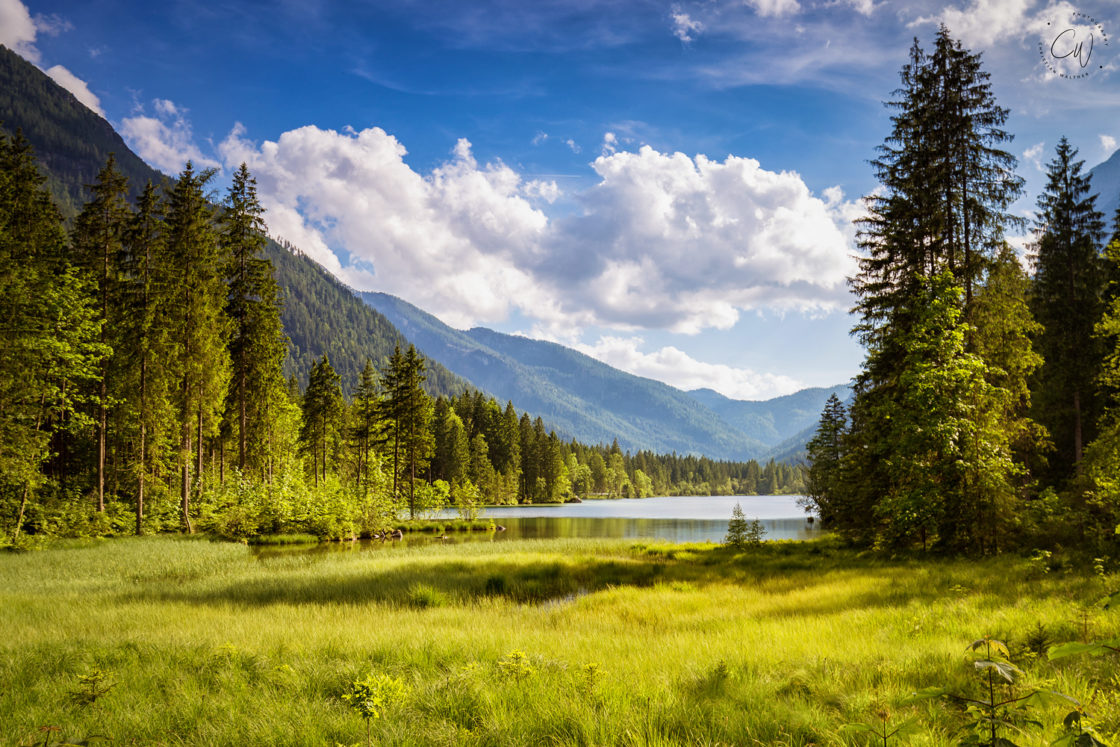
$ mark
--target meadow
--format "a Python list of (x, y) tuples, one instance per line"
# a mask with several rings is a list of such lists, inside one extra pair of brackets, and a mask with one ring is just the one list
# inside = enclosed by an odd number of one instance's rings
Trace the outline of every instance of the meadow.
[[(1103, 609), (1099, 601), (1120, 582), (1104, 568), (1069, 569), (1053, 558), (931, 559), (859, 555), (830, 541), (775, 543), (739, 550), (713, 545), (648, 545), (619, 540), (540, 540), (311, 553), (295, 550), (258, 553), (244, 545), (184, 537), (148, 537), (63, 544), (38, 552), (0, 554), (0, 743), (7, 745), (79, 743), (102, 737), (123, 744), (365, 744), (367, 725), (343, 698), (354, 681), (383, 674), (401, 685), (369, 725), (373, 744), (566, 745), (694, 745), (957, 744), (968, 735), (966, 706), (948, 697), (912, 698), (933, 686), (973, 698), (987, 693), (967, 645), (987, 634), (1009, 644), (1009, 659), (1022, 670), (1013, 691), (1056, 690), (1080, 701), (1102, 742), (1120, 745), (1120, 653), (1047, 659), (1053, 643), (1120, 636), (1120, 612)], [(1068, 730), (1061, 723), (1075, 707), (1062, 697), (1025, 700), (1025, 715), (1041, 724), (1005, 733), (1016, 745), (1048, 745)], [(887, 741), (851, 724), (887, 729), (909, 725)]]

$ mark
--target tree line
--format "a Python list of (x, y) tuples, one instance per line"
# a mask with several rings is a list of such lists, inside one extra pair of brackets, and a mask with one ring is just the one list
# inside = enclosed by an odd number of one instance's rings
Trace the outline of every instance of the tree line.
[(352, 393), (346, 393), (328, 354), (314, 361), (305, 385), (283, 370), (291, 351), (280, 317), (283, 301), (272, 264), (264, 255), (266, 228), (253, 177), (243, 163), (217, 205), (209, 188), (215, 172), (187, 166), (178, 176), (160, 189), (149, 183), (130, 200), (128, 183), (111, 156), (89, 189), (89, 198), (68, 230), (23, 137), (0, 134), (0, 509), (6, 543), (28, 535), (67, 535), (201, 529), (234, 536), (293, 530), (337, 538), (372, 533), (392, 523), (403, 511), (414, 517), (452, 503), (471, 513), (484, 503), (551, 502), (581, 497), (636, 497), (657, 494), (798, 492), (804, 484), (805, 468), (776, 463), (726, 462), (691, 456), (622, 453), (617, 444), (590, 446), (561, 439), (542, 422), (475, 391), (433, 397), (426, 391), (427, 361), (411, 346), (397, 349), (379, 369), (368, 358)]
[[(1076, 149), (1063, 137), (1056, 146), (1032, 226), (1008, 210), (1024, 191), (1014, 157), (1003, 148), (1013, 137), (1004, 128), (1008, 111), (997, 104), (979, 56), (967, 50), (942, 26), (928, 52), (915, 39), (892, 100), (892, 129), (872, 163), (882, 188), (866, 199), (868, 214), (861, 224), (859, 272), (849, 281), (857, 299), (854, 332), (867, 351), (849, 406), (833, 396), (824, 409), (816, 436), (809, 444), (808, 502), (826, 524), (860, 545), (989, 553), (1012, 547), (1059, 543), (1093, 552), (1116, 545), (1120, 514), (1120, 211), (1110, 238)], [(1032, 227), (1025, 269), (1005, 236)]]

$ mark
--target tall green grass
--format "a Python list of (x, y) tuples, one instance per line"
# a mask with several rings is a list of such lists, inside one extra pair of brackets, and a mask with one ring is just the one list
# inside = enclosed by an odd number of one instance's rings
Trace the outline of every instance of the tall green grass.
[[(713, 546), (648, 546), (608, 540), (536, 540), (259, 556), (243, 545), (175, 538), (137, 538), (0, 556), (0, 743), (21, 744), (40, 737), (40, 727), (58, 726), (57, 739), (105, 735), (117, 742), (173, 744), (364, 744), (365, 724), (341, 699), (353, 681), (381, 672), (405, 682), (409, 696), (372, 723), (377, 744), (569, 745), (864, 744), (864, 737), (839, 731), (846, 722), (915, 717), (923, 724), (912, 745), (955, 745), (959, 708), (938, 701), (905, 704), (908, 694), (934, 684), (974, 693), (976, 679), (963, 649), (985, 633), (1007, 641), (1026, 677), (1083, 700), (1112, 743), (1120, 743), (1120, 688), (1116, 656), (1047, 661), (1042, 643), (1078, 639), (1086, 614), (1091, 636), (1120, 634), (1120, 615), (1089, 606), (1120, 578), (1045, 570), (1024, 559), (925, 560), (860, 557), (829, 543), (772, 543), (740, 553)], [(87, 706), (74, 702), (80, 679), (100, 669), (113, 687)], [(1049, 744), (1064, 712), (1056, 702), (1036, 709), (1046, 728), (1020, 744)]]

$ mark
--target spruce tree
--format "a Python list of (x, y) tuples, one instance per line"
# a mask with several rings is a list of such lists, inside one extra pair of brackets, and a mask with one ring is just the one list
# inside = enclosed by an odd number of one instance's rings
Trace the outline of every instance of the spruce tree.
[[(75, 257), (89, 274), (97, 288), (98, 312), (101, 327), (100, 342), (111, 349), (121, 347), (123, 327), (120, 315), (123, 308), (121, 294), (121, 272), (126, 234), (131, 214), (127, 199), (128, 189), (127, 178), (117, 170), (114, 156), (110, 155), (104, 167), (99, 171), (96, 182), (88, 187), (92, 196), (77, 217), (73, 240)], [(120, 399), (120, 356), (110, 354), (101, 359), (99, 380), (96, 385), (96, 430), (97, 450), (96, 479), (96, 506), (99, 513), (105, 510), (106, 455), (111, 404)]]
[[(86, 274), (70, 264), (60, 215), (35, 164), (30, 145), (18, 134), (12, 139), (0, 132), (0, 506), (14, 542), (22, 530), (37, 490), (44, 480), (43, 467), (52, 457), (52, 441), (85, 430), (93, 423), (82, 411), (83, 395), (99, 378), (101, 361), (110, 351), (99, 342), (101, 333), (93, 287)], [(64, 460), (59, 469), (65, 471), (73, 467)]]
[(220, 219), (220, 238), (226, 259), (225, 278), (228, 288), (226, 311), (231, 324), (229, 351), (232, 372), (227, 400), (227, 416), (233, 423), (238, 442), (238, 468), (243, 471), (252, 469), (266, 475), (269, 456), (268, 431), (269, 418), (284, 385), (281, 369), (287, 350), (287, 339), (281, 326), (278, 292), (271, 263), (261, 256), (265, 243), (263, 209), (258, 200), (255, 181), (243, 162), (233, 177)]
[(1077, 152), (1064, 137), (1058, 143), (1053, 160), (1048, 165), (1047, 186), (1039, 198), (1036, 225), (1037, 240), (1033, 248), (1034, 279), (1031, 308), (1043, 329), (1036, 342), (1044, 361), (1036, 387), (1037, 419), (1048, 428), (1057, 450), (1052, 460), (1053, 478), (1060, 481), (1069, 477), (1081, 464), (1083, 445), (1092, 439), (1098, 407), (1094, 381), (1101, 363), (1101, 349), (1093, 330), (1103, 312), (1105, 273), (1099, 251), (1104, 228), (1101, 215), (1095, 208), (1096, 195), (1092, 193), (1089, 174), (1081, 172), (1084, 162), (1076, 159)]
[(228, 320), (224, 312), (227, 293), (221, 272), (226, 265), (213, 225), (213, 210), (205, 192), (206, 186), (213, 177), (213, 170), (196, 172), (189, 161), (169, 193), (166, 210), (166, 226), (169, 279), (172, 284), (171, 304), (175, 314), (170, 336), (178, 381), (175, 402), (177, 422), (181, 520), (185, 530), (191, 532), (190, 504), (192, 493), (201, 490), (205, 439), (214, 435), (220, 425), (229, 374), (227, 342)]
[(810, 464), (807, 497), (823, 523), (827, 525), (844, 512), (840, 505), (844, 488), (843, 466), (845, 457), (845, 439), (847, 432), (847, 414), (845, 406), (836, 395), (832, 394), (827, 401), (814, 436), (806, 445)]
[(123, 320), (119, 351), (124, 367), (124, 406), (129, 413), (130, 435), (136, 442), (134, 462), (129, 466), (136, 478), (135, 532), (142, 533), (146, 497), (150, 474), (165, 471), (169, 437), (173, 428), (174, 414), (171, 396), (175, 372), (171, 365), (171, 323), (176, 316), (170, 305), (170, 286), (161, 205), (154, 186), (149, 181), (139, 197), (127, 234), (122, 293)]
[(301, 400), (302, 424), (299, 439), (305, 453), (310, 455), (314, 484), (318, 486), (320, 478), (326, 479), (342, 426), (343, 402), (339, 376), (331, 365), (328, 356), (324, 355), (313, 367), (309, 375), (309, 382)]

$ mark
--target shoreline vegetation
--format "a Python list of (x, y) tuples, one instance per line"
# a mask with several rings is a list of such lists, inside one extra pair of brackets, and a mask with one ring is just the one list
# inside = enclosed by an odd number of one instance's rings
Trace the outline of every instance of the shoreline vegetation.
[[(74, 742), (100, 735), (119, 743), (204, 744), (364, 744), (367, 725), (344, 698), (357, 682), (399, 684), (368, 725), (375, 744), (867, 745), (859, 724), (890, 730), (907, 723), (909, 745), (951, 745), (972, 733), (967, 709), (947, 696), (985, 697), (969, 645), (988, 636), (1005, 644), (1014, 684), (996, 685), (998, 694), (1025, 695), (1036, 689), (1064, 693), (1082, 704), (1083, 722), (1107, 745), (1120, 740), (1120, 680), (1115, 652), (1049, 657), (1069, 642), (1118, 641), (1120, 612), (1100, 604), (1120, 583), (1112, 561), (1091, 570), (1065, 554), (963, 558), (865, 553), (828, 539), (746, 547), (562, 539), (400, 547), (398, 552), (257, 555), (245, 545), (183, 536), (58, 541), (39, 553), (0, 553), (0, 721), (4, 745)], [(1062, 724), (1076, 707), (1063, 698), (1038, 696), (1007, 712), (1026, 731), (1006, 734), (1016, 744), (1047, 744), (1071, 730)]]

